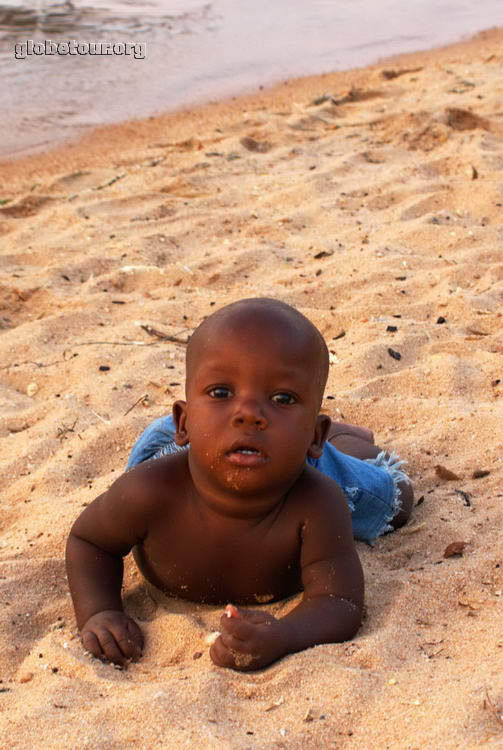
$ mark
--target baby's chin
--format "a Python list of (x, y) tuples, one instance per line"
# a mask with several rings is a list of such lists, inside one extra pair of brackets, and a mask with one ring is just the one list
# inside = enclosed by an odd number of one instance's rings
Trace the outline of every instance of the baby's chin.
[(273, 476), (269, 473), (255, 469), (248, 469), (244, 466), (237, 471), (230, 473), (223, 477), (219, 478), (219, 486), (229, 494), (235, 496), (237, 500), (260, 499), (260, 496), (266, 496), (270, 497), (276, 495), (281, 499), (296, 480), (298, 476), (299, 472), (290, 472), (280, 475)]
[(247, 473), (243, 471), (239, 476), (236, 472), (232, 477), (225, 478), (221, 483), (221, 486), (226, 489), (229, 493), (239, 497), (245, 498), (249, 496), (256, 496), (257, 494), (268, 493), (274, 491), (274, 486), (269, 479), (257, 475), (257, 472), (251, 473)]
[(280, 497), (286, 492), (295, 481), (305, 465), (305, 460), (300, 468), (292, 470), (289, 466), (281, 467), (275, 466), (270, 456), (263, 460), (245, 454), (231, 461), (227, 455), (215, 457), (214, 461), (197, 466), (198, 472), (206, 478), (206, 482), (217, 491), (222, 491), (226, 494), (245, 499), (262, 495), (270, 496), (276, 494)]

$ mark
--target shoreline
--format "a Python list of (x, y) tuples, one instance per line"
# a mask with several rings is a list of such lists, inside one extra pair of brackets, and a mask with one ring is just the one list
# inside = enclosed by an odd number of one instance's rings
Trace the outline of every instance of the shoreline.
[[(0, 108), (6, 115), (0, 157), (7, 159), (43, 152), (65, 140), (74, 140), (95, 126), (137, 120), (238, 95), (250, 93), (283, 80), (365, 66), (386, 56), (432, 48), (458, 41), (501, 22), (497, 0), (484, 0), (475, 8), (469, 0), (438, 8), (434, 0), (413, 0), (407, 8), (394, 0), (353, 4), (350, 0), (342, 0), (336, 7), (324, 0), (314, 0), (308, 6), (300, 0), (281, 0), (273, 6), (265, 0), (241, 9), (230, 0), (215, 0), (209, 5), (197, 0), (176, 3), (178, 11), (166, 0), (155, 0), (143, 7), (128, 3), (133, 16), (124, 13), (125, 28), (113, 11), (119, 0), (110, 0), (103, 15), (78, 3), (59, 7), (56, 25), (43, 26), (47, 1), (39, 7), (40, 25), (33, 42), (46, 42), (42, 35), (51, 31), (51, 44), (80, 42), (94, 34), (118, 35), (118, 45), (129, 41), (147, 44), (148, 53), (139, 61), (130, 55), (92, 56), (70, 54), (58, 62), (59, 55), (24, 55), (27, 39), (16, 42), (13, 57), (8, 34), (0, 34), (0, 48), (5, 92), (0, 94)], [(156, 22), (148, 11), (162, 13)], [(135, 9), (142, 18), (134, 19)]]
[(197, 136), (196, 132), (202, 121), (208, 119), (215, 124), (245, 110), (253, 112), (271, 106), (281, 106), (290, 102), (293, 95), (304, 98), (320, 94), (322, 87), (341, 89), (357, 87), (372, 73), (390, 66), (419, 66), (426, 63), (433, 55), (439, 63), (457, 53), (466, 54), (471, 48), (477, 49), (481, 41), (503, 40), (503, 27), (492, 27), (455, 43), (416, 52), (400, 54), (384, 58), (364, 67), (300, 77), (283, 81), (261, 90), (232, 96), (147, 117), (94, 127), (77, 138), (62, 142), (37, 153), (0, 158), (0, 188), (5, 189), (5, 183), (16, 179), (16, 173), (19, 167), (26, 169), (30, 175), (42, 170), (48, 174), (55, 173), (66, 164), (71, 163), (73, 169), (79, 169), (88, 164), (96, 165), (106, 155), (120, 159), (124, 151), (148, 147), (150, 140), (162, 138), (165, 129), (172, 131), (173, 138), (182, 140)]

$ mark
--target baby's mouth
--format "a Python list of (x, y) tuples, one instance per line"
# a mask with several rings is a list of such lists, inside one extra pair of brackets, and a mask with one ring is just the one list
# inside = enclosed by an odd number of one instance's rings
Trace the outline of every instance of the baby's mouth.
[(227, 457), (233, 464), (243, 466), (258, 466), (266, 461), (266, 454), (258, 448), (250, 445), (242, 444), (234, 444), (226, 454)]

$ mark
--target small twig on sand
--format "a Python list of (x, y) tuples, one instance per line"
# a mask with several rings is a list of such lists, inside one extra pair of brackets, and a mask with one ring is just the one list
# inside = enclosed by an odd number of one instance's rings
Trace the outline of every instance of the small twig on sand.
[(158, 330), (149, 325), (141, 325), (141, 328), (147, 332), (150, 335), (160, 339), (165, 340), (183, 345), (187, 345), (188, 340), (183, 339), (179, 338), (175, 335), (171, 335)]
[(60, 427), (58, 427), (57, 432), (57, 436), (61, 441), (66, 437), (67, 433), (75, 431), (75, 427), (77, 423), (78, 419), (77, 417), (71, 427), (69, 427), (64, 424)]
[(125, 416), (131, 412), (138, 404), (146, 399), (148, 399), (148, 394), (144, 394), (138, 398), (127, 410), (124, 414), (123, 416)]
[(43, 368), (52, 366), (56, 364), (63, 363), (68, 361), (73, 357), (78, 355), (74, 354), (69, 359), (65, 358), (46, 363), (29, 360), (22, 361), (18, 363), (12, 363), (8, 365), (2, 366), (0, 369), (3, 370), (9, 369), (12, 367), (19, 367), (23, 365), (29, 364), (34, 365), (39, 368)]
[(100, 415), (92, 409), (89, 410), (100, 420), (105, 424), (108, 425), (112, 424), (111, 423), (111, 421), (106, 419)]
[(79, 342), (72, 345), (74, 346), (97, 345), (120, 345), (143, 346), (151, 346), (155, 344), (155, 342), (148, 343), (144, 342), (134, 341), (125, 341), (121, 342), (113, 341), (90, 341), (86, 342)]

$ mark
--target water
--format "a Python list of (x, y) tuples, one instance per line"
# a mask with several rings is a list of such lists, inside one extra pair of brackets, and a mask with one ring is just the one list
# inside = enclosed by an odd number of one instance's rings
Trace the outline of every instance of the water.
[[(96, 125), (141, 117), (258, 88), (286, 78), (365, 65), (381, 57), (447, 43), (503, 22), (502, 0), (361, 0), (253, 0), (247, 3), (237, 0), (142, 0), (75, 0), (69, 3), (41, 0), (30, 6), (21, 0), (11, 0), (9, 5), (0, 5), (0, 156), (15, 156), (44, 148)], [(56, 42), (102, 42), (144, 44), (145, 55), (29, 55), (17, 60), (14, 53), (29, 39), (40, 43), (47, 39)]]

